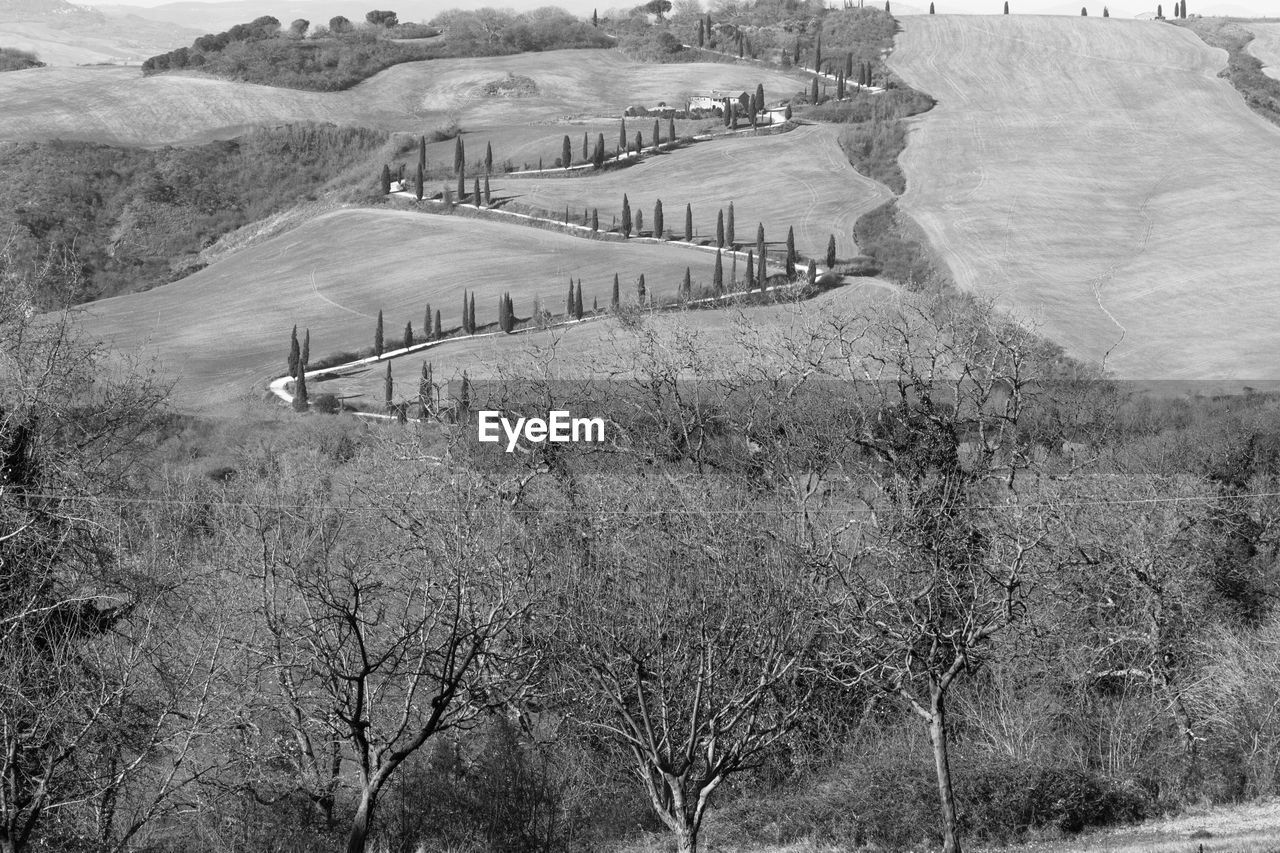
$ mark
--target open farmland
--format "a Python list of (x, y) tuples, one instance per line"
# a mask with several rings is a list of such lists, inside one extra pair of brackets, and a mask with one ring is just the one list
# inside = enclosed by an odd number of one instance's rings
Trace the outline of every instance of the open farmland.
[[(430, 361), (437, 381), (458, 379), (464, 369), (472, 380), (542, 376), (542, 365), (548, 366), (548, 376), (563, 379), (602, 378), (630, 375), (638, 351), (653, 346), (677, 359), (696, 340), (699, 366), (698, 378), (726, 376), (748, 364), (773, 360), (785, 349), (779, 341), (785, 337), (802, 340), (807, 332), (832, 316), (852, 316), (866, 311), (871, 304), (896, 297), (897, 290), (877, 279), (853, 279), (853, 283), (824, 293), (809, 301), (776, 305), (730, 306), (721, 309), (653, 313), (637, 328), (626, 328), (611, 320), (595, 321), (533, 333), (480, 339), (467, 338), (391, 360), (397, 384), (396, 399), (414, 395), (422, 361)], [(332, 381), (313, 383), (309, 393), (335, 393), (364, 408), (376, 410), (382, 403), (384, 364), (375, 364), (365, 371)]]
[[(254, 124), (317, 121), (421, 132), (457, 120), (464, 127), (553, 124), (567, 117), (616, 117), (629, 105), (677, 101), (686, 93), (709, 89), (744, 90), (762, 82), (771, 93), (798, 91), (803, 85), (787, 76), (750, 67), (709, 63), (650, 65), (634, 63), (613, 50), (568, 50), (501, 57), (437, 60), (396, 65), (346, 92), (318, 93), (231, 82), (190, 75), (142, 76), (136, 68), (46, 68), (0, 77), (0, 114), (8, 119), (0, 128), (0, 141), (63, 138), (146, 145), (179, 144), (233, 136)], [(520, 98), (489, 97), (481, 93), (484, 85), (509, 73), (530, 77), (539, 87), (536, 95)]]
[(1274, 157), (1280, 131), (1252, 113), (1227, 81), (1216, 77), (1226, 58), (1186, 30), (1157, 23), (1098, 18), (1018, 16), (908, 18), (890, 65), (912, 85), (937, 97), (939, 106), (916, 121), (902, 162), (909, 184), (902, 204), (924, 228), (964, 289), (997, 295), (1016, 312), (1040, 322), (1044, 331), (1076, 355), (1100, 361), (1120, 376), (1139, 378), (1269, 378), (1280, 373), (1274, 354), (1278, 334), (1272, 319), (1280, 310), (1280, 277), (1271, 248), (1280, 242), (1280, 160)]
[(1268, 76), (1280, 80), (1280, 23), (1251, 23), (1246, 26), (1254, 34), (1254, 38), (1246, 49), (1263, 63), (1263, 72)]
[(182, 380), (175, 390), (175, 403), (184, 408), (204, 408), (248, 394), (260, 394), (268, 381), (283, 370), (291, 325), (311, 329), (313, 361), (334, 352), (371, 346), (377, 311), (384, 310), (387, 342), (398, 340), (407, 321), (420, 331), (427, 302), (441, 310), (445, 330), (460, 325), (462, 290), (475, 292), (478, 323), (495, 321), (498, 295), (510, 291), (519, 317), (529, 315), (535, 296), (553, 310), (561, 310), (570, 277), (582, 280), (585, 303), (608, 304), (615, 270), (627, 295), (633, 295), (636, 275), (645, 273), (648, 292), (656, 297), (674, 294), (687, 266), (692, 267), (694, 281), (710, 281), (713, 255), (685, 248), (585, 240), (521, 226), (403, 212), (359, 210), (328, 214), (221, 261), (181, 281), (146, 292), (98, 301), (84, 309), (87, 334), (121, 351), (157, 356), (162, 373)]
[[(734, 202), (736, 241), (754, 246), (757, 222), (763, 222), (771, 248), (780, 248), (788, 227), (795, 227), (796, 248), (802, 255), (823, 257), (830, 234), (836, 234), (838, 257), (846, 258), (857, 254), (851, 231), (858, 217), (891, 197), (889, 190), (855, 171), (838, 144), (839, 125), (805, 126), (789, 133), (762, 137), (745, 136), (702, 143), (669, 154), (647, 158), (635, 166), (592, 177), (573, 179), (495, 179), (494, 194), (513, 197), (516, 202), (555, 211), (567, 208), (578, 217), (585, 208), (599, 208), (602, 228), (620, 215), (624, 192), (634, 213), (643, 212), (647, 229), (651, 227), (655, 199), (663, 200), (665, 228), (682, 237), (687, 203), (692, 205), (695, 234), (714, 239), (717, 212)], [(652, 120), (628, 121), (628, 130), (651, 134)], [(606, 142), (616, 144), (616, 128), (612, 139), (606, 135)]]

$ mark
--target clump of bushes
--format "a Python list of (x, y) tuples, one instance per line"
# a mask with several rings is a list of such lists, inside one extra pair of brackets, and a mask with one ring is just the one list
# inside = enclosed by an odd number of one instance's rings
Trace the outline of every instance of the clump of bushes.
[(44, 67), (45, 63), (39, 61), (35, 54), (26, 51), (10, 48), (0, 48), (0, 72), (19, 70), (24, 70), (30, 68)]
[(912, 289), (917, 289), (927, 281), (934, 271), (923, 244), (910, 236), (900, 220), (895, 198), (860, 217), (854, 227), (854, 237), (860, 249), (880, 270), (883, 276)]

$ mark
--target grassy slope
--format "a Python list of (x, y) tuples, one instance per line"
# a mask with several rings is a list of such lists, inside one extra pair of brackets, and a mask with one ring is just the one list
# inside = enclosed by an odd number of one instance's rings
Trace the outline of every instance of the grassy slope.
[(441, 310), (446, 329), (460, 324), (462, 289), (476, 293), (477, 319), (482, 325), (495, 319), (498, 294), (510, 291), (519, 315), (528, 315), (535, 294), (556, 311), (562, 307), (570, 276), (582, 279), (586, 306), (595, 298), (608, 305), (614, 271), (619, 272), (625, 292), (633, 294), (635, 276), (645, 272), (648, 291), (658, 297), (674, 294), (686, 266), (692, 266), (694, 281), (709, 281), (714, 257), (710, 253), (672, 247), (595, 242), (519, 226), (390, 211), (359, 210), (333, 213), (225, 259), (181, 281), (148, 292), (104, 300), (85, 307), (85, 332), (121, 351), (156, 355), (165, 374), (183, 378), (175, 393), (178, 405), (203, 409), (247, 394), (256, 396), (284, 366), (290, 326), (311, 328), (313, 360), (332, 352), (370, 346), (377, 311), (384, 310), (387, 340), (395, 340), (409, 321), (420, 331), (426, 302)]
[(1041, 321), (1045, 332), (1076, 355), (1096, 360), (1112, 349), (1106, 365), (1122, 376), (1140, 378), (1264, 378), (1280, 375), (1274, 352), (1277, 332), (1268, 319), (1280, 311), (1280, 276), (1270, 250), (1280, 239), (1280, 163), (1273, 155), (1280, 131), (1252, 113), (1219, 73), (1224, 56), (1177, 27), (1119, 19), (1017, 16), (939, 16), (907, 19), (891, 64), (911, 85), (935, 95), (940, 105), (917, 121), (903, 159), (909, 186), (902, 205), (920, 222), (965, 289), (998, 294), (1017, 311)]
[[(802, 88), (800, 82), (779, 74), (742, 66), (703, 63), (651, 66), (630, 62), (614, 51), (576, 51), (572, 50), (489, 58), (445, 60), (398, 65), (345, 92), (319, 94), (189, 76), (160, 75), (143, 79), (135, 68), (48, 68), (0, 77), (0, 114), (10, 119), (0, 126), (0, 141), (62, 137), (147, 145), (170, 144), (229, 137), (250, 124), (311, 120), (413, 131), (444, 124), (455, 115), (464, 128), (492, 125), (553, 123), (567, 115), (617, 116), (629, 104), (679, 100), (684, 93), (716, 88), (744, 90), (762, 81), (767, 90), (781, 93)], [(530, 76), (539, 84), (540, 95), (516, 100), (480, 97), (478, 87), (509, 72)]]
[[(492, 183), (494, 194), (515, 196), (516, 201), (560, 212), (566, 205), (579, 216), (584, 208), (599, 208), (602, 227), (621, 214), (622, 195), (627, 194), (633, 213), (643, 210), (646, 230), (652, 227), (653, 201), (663, 199), (665, 228), (683, 236), (686, 204), (692, 204), (696, 234), (714, 238), (717, 211), (735, 203), (735, 239), (754, 245), (757, 222), (763, 222), (771, 249), (781, 245), (789, 226), (795, 228), (797, 250), (803, 255), (823, 257), (830, 233), (836, 234), (838, 255), (844, 259), (858, 253), (852, 239), (852, 226), (859, 216), (892, 196), (888, 190), (855, 172), (838, 145), (839, 127), (810, 125), (782, 135), (718, 140), (648, 159), (637, 166), (586, 179), (497, 179)], [(647, 140), (653, 123), (638, 119), (627, 123), (629, 131), (642, 128)], [(616, 144), (616, 133), (605, 142)]]
[(1251, 23), (1246, 26), (1255, 36), (1254, 40), (1248, 45), (1247, 50), (1261, 61), (1264, 66), (1264, 74), (1280, 81), (1280, 23)]

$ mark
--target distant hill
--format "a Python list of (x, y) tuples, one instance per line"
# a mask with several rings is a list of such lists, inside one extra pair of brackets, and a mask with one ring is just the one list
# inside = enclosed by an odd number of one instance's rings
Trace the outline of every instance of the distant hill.
[(68, 65), (106, 63), (121, 64), (139, 64), (147, 57), (189, 42), (201, 33), (171, 21), (160, 21), (116, 11), (109, 15), (93, 7), (76, 5), (62, 0), (0, 0), (0, 46), (32, 52), (49, 65)]
[[(373, 8), (394, 8), (402, 21), (420, 21), (430, 19), (446, 8), (469, 5), (465, 3), (445, 4), (424, 0), (378, 4), (348, 0), (285, 0), (279, 3), (268, 0), (233, 0), (217, 3), (183, 0), (154, 6), (122, 4), (102, 5), (95, 7), (106, 15), (129, 15), (201, 29), (202, 33), (223, 31), (236, 24), (247, 22), (263, 15), (272, 15), (287, 25), (293, 19), (304, 18), (315, 24), (326, 24), (331, 17), (342, 15), (354, 21), (363, 21), (367, 11)], [(18, 0), (18, 2), (38, 2), (38, 0)]]

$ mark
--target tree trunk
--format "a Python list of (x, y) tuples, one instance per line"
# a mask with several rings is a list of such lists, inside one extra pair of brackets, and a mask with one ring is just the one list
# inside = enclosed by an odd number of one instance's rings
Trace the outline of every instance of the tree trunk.
[(958, 832), (958, 822), (949, 764), (945, 712), (945, 694), (936, 687), (932, 690), (930, 711), (929, 732), (933, 749), (942, 819), (943, 841), (942, 853), (962, 853)]
[(376, 799), (376, 793), (367, 788), (362, 794), (358, 808), (353, 819), (346, 851), (350, 853), (365, 853), (369, 830), (372, 824), (372, 820)]
[(697, 853), (697, 838), (695, 833), (690, 827), (683, 827), (675, 831), (677, 846), (677, 853)]

